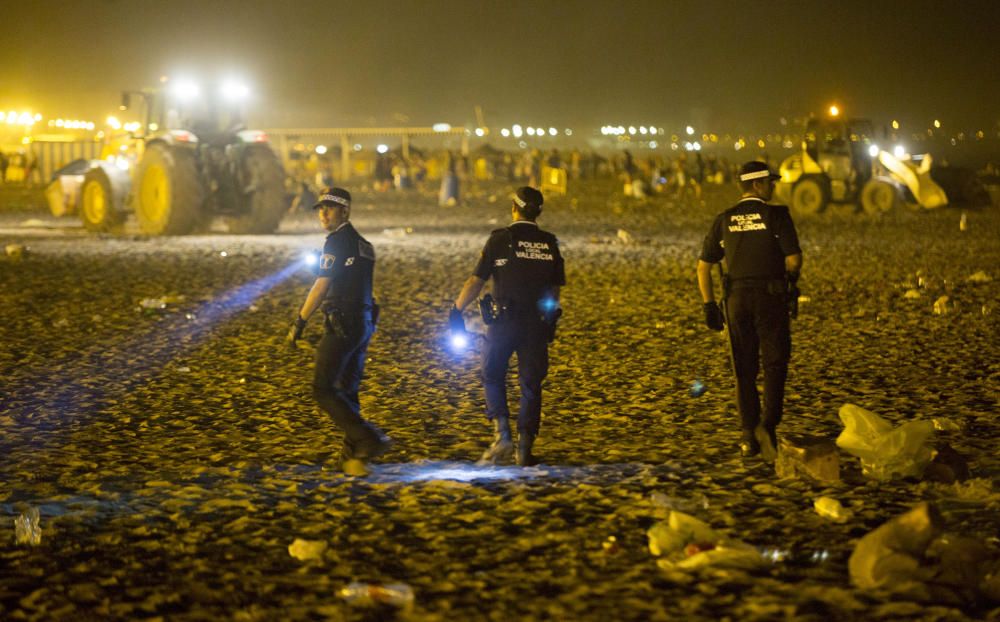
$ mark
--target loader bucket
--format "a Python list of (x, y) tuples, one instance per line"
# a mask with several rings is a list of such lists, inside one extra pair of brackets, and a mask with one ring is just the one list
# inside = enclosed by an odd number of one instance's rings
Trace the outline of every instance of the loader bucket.
[(886, 151), (880, 151), (878, 157), (879, 161), (889, 172), (893, 178), (906, 186), (921, 207), (931, 209), (947, 205), (948, 199), (942, 188), (931, 178), (929, 163), (918, 167), (908, 161), (903, 161)]

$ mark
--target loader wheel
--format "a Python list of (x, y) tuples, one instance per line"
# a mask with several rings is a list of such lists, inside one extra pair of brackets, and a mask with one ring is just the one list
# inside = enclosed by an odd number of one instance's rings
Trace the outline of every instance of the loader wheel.
[(861, 192), (861, 205), (864, 211), (870, 215), (878, 215), (889, 211), (898, 207), (901, 202), (901, 198), (896, 187), (887, 182), (875, 179), (867, 181)]
[(794, 213), (799, 216), (810, 216), (821, 212), (825, 207), (829, 201), (828, 191), (826, 187), (818, 181), (814, 179), (807, 178), (799, 181), (793, 188), (791, 200), (791, 208)]
[(80, 214), (82, 222), (86, 230), (94, 232), (118, 233), (122, 230), (125, 219), (125, 214), (117, 210), (114, 204), (112, 189), (110, 181), (106, 173), (101, 168), (92, 168), (85, 173), (84, 180), (81, 189)]
[(230, 232), (238, 234), (263, 234), (275, 232), (286, 209), (286, 200), (284, 188), (284, 171), (279, 160), (266, 145), (255, 145), (247, 147), (243, 159), (243, 178), (247, 184), (244, 200), (248, 203), (247, 212), (239, 216), (227, 218), (227, 222)]
[(193, 153), (182, 148), (172, 148), (163, 144), (154, 144), (147, 147), (137, 171), (136, 214), (141, 230), (145, 233), (153, 235), (179, 235), (188, 233), (198, 227), (204, 219), (202, 214), (203, 192)]

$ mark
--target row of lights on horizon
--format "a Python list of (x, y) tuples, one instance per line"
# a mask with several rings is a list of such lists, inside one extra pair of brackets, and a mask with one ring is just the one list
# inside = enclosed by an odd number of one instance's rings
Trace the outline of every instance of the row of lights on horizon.
[[(666, 135), (664, 129), (651, 126), (618, 126), (606, 125), (601, 128), (601, 134), (627, 141), (632, 137), (650, 137)], [(43, 119), (42, 114), (23, 111), (0, 111), (0, 123), (12, 126), (31, 128)], [(500, 134), (504, 137), (520, 138), (526, 135), (530, 137), (557, 137), (561, 133), (554, 127), (523, 127), (515, 123), (511, 128), (502, 128)], [(695, 131), (692, 126), (686, 126), (685, 133), (692, 139), (682, 142), (677, 134), (670, 137), (669, 148), (676, 150), (682, 147), (689, 151), (698, 151), (704, 143), (719, 141), (716, 134), (702, 134), (700, 141), (693, 137)], [(97, 129), (95, 122), (62, 118), (49, 120), (46, 125), (50, 128), (90, 131)], [(113, 130), (138, 131), (142, 125), (138, 122), (123, 123), (113, 116), (108, 116), (106, 126)], [(933, 137), (935, 129), (940, 130), (942, 124), (938, 118), (932, 122), (933, 127), (926, 130), (924, 135)], [(479, 127), (465, 132), (482, 138), (490, 132), (485, 128)], [(950, 139), (953, 145), (968, 138), (962, 131)], [(436, 124), (433, 128), (437, 131), (446, 132), (452, 129), (449, 124)], [(746, 148), (746, 141), (741, 138), (733, 145), (736, 151)], [(786, 137), (781, 141), (782, 147), (791, 148), (796, 144)], [(375, 149), (380, 153), (389, 152), (389, 146), (380, 143)], [(983, 140), (986, 134), (982, 129), (974, 133), (975, 140)], [(891, 120), (892, 130), (899, 131), (901, 126), (898, 120)], [(764, 148), (767, 142), (763, 137), (755, 141), (760, 148)], [(321, 155), (326, 153), (326, 147), (320, 144), (315, 151)], [(648, 146), (655, 149), (659, 144), (655, 139), (649, 141)], [(572, 137), (573, 131), (567, 127), (561, 134)], [(355, 143), (352, 150), (360, 151), (362, 146)], [(922, 135), (914, 134), (914, 140), (920, 140)]]
[[(500, 132), (501, 136), (507, 138), (507, 137), (520, 138), (524, 136), (541, 137), (557, 137), (560, 133), (558, 129), (554, 127), (545, 128), (543, 127), (534, 127), (530, 126), (524, 127), (518, 124), (514, 124), (509, 128), (502, 128)], [(569, 128), (565, 128), (562, 132), (563, 135), (568, 137), (573, 135), (573, 130)]]

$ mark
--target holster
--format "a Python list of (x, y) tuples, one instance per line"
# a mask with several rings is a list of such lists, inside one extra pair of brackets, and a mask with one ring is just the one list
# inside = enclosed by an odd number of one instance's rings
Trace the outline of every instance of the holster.
[(485, 294), (479, 301), (479, 307), (484, 324), (489, 325), (504, 319), (507, 308), (501, 305), (493, 298), (491, 294)]
[(324, 314), (325, 318), (324, 323), (326, 330), (335, 336), (341, 339), (345, 339), (347, 336), (344, 326), (342, 313), (338, 310), (334, 309), (324, 310)]

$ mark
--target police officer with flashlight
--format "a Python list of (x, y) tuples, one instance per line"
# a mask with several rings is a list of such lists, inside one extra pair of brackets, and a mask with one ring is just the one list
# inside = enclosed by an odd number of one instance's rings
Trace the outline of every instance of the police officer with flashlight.
[(324, 315), (324, 335), (317, 346), (313, 388), (314, 399), (345, 434), (342, 459), (366, 462), (388, 451), (393, 441), (377, 427), (362, 418), (358, 394), (365, 364), (368, 347), (378, 319), (378, 308), (372, 294), (375, 254), (373, 246), (359, 234), (350, 222), (351, 194), (343, 188), (324, 188), (313, 208), (317, 212), (321, 224), (328, 232), (314, 282), (294, 324), (289, 331), (287, 340), (292, 346), (299, 339), (308, 319), (319, 308)]
[(492, 293), (480, 303), (488, 327), (482, 358), (482, 375), (485, 391), (487, 418), (494, 423), (494, 440), (480, 462), (497, 464), (509, 461), (514, 451), (506, 392), (506, 377), (510, 358), (516, 351), (521, 394), (517, 421), (518, 439), (516, 462), (522, 466), (538, 464), (531, 451), (540, 427), (543, 382), (548, 370), (548, 344), (554, 338), (556, 322), (561, 314), (559, 302), (560, 287), (565, 284), (564, 262), (554, 235), (539, 228), (535, 221), (542, 211), (543, 195), (536, 189), (528, 186), (516, 189), (511, 208), (512, 224), (491, 233), (472, 276), (465, 283), (450, 312), (449, 321), (454, 331), (465, 330), (461, 312), (476, 299), (489, 279), (493, 278)]
[[(698, 283), (704, 305), (705, 323), (710, 329), (721, 331), (728, 323), (731, 355), (736, 381), (737, 403), (742, 425), (741, 451), (745, 458), (763, 453), (763, 459), (773, 460), (776, 455), (777, 442), (776, 429), (782, 419), (784, 388), (791, 351), (790, 317), (797, 312), (798, 289), (796, 285), (802, 265), (802, 255), (795, 227), (786, 206), (769, 204), (774, 192), (775, 180), (781, 177), (770, 171), (765, 163), (752, 160), (741, 167), (739, 181), (742, 197), (736, 205), (718, 215), (703, 243), (697, 267)], [(729, 268), (722, 276), (722, 308), (715, 302), (711, 266), (721, 263)], [(762, 362), (764, 373), (764, 395), (762, 412), (755, 380)]]

